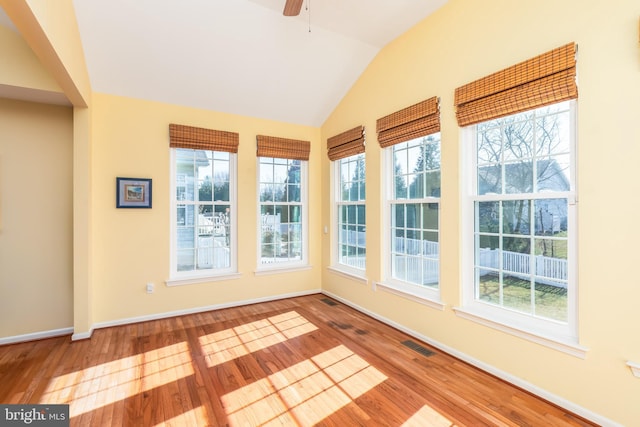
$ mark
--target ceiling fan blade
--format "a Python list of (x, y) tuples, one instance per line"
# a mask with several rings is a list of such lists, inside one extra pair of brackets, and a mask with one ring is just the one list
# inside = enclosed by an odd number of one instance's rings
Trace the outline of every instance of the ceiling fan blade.
[(299, 15), (303, 1), (304, 0), (286, 0), (283, 13), (284, 16), (295, 16)]

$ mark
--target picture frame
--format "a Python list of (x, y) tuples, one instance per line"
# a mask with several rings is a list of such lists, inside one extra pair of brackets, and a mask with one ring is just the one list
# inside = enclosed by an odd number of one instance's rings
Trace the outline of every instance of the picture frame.
[(116, 177), (116, 208), (152, 208), (152, 179), (146, 178), (138, 178)]

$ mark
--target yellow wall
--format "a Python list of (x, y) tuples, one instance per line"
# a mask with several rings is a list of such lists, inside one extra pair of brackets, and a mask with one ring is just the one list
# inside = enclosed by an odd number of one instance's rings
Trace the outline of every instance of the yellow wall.
[[(625, 425), (640, 425), (640, 380), (632, 375), (626, 360), (640, 362), (638, 252), (640, 237), (637, 194), (640, 190), (636, 164), (640, 154), (640, 46), (637, 39), (640, 4), (636, 0), (600, 1), (572, 1), (450, 0), (444, 7), (392, 43), (379, 54), (322, 127), (322, 139), (363, 123), (367, 130), (367, 275), (370, 282), (368, 287), (323, 268), (323, 289), (458, 351), (567, 400)], [(585, 360), (456, 317), (452, 308), (461, 304), (461, 272), (460, 131), (455, 120), (453, 97), (456, 87), (573, 41), (578, 44), (578, 100), (579, 288), (579, 343), (589, 349)], [(442, 147), (441, 250), (441, 288), (445, 311), (439, 311), (387, 293), (374, 291), (370, 283), (382, 279), (381, 235), (374, 230), (382, 230), (380, 169), (382, 158), (375, 134), (375, 119), (432, 96), (441, 97)], [(330, 223), (329, 161), (322, 159), (323, 224)], [(323, 267), (330, 265), (330, 238), (323, 236)]]
[[(324, 151), (320, 144), (318, 128), (307, 127), (101, 94), (94, 94), (93, 208), (94, 240), (94, 323), (106, 322), (253, 299), (320, 289), (321, 233), (319, 208), (321, 204), (320, 159)], [(174, 123), (237, 132), (240, 137), (238, 157), (238, 230), (239, 252), (238, 267), (241, 279), (170, 287), (163, 284), (169, 278), (170, 234), (170, 150), (168, 144), (168, 123)], [(262, 276), (254, 275), (257, 262), (256, 134), (277, 136), (311, 141), (311, 159), (309, 163), (309, 221), (310, 263), (313, 269)], [(153, 178), (153, 209), (115, 209), (115, 184), (117, 176)], [(155, 294), (145, 294), (146, 282), (156, 283)]]
[(21, 36), (17, 33), (5, 27), (0, 25), (0, 57), (5, 58), (11, 58), (11, 61), (3, 61), (3, 65), (0, 69), (0, 84), (9, 86), (34, 89), (39, 91), (56, 92), (61, 92), (60, 87), (50, 75), (42, 66), (37, 58)]
[(67, 107), (58, 107), (11, 100), (0, 99), (0, 337), (5, 337), (68, 328), (73, 325), (72, 310), (73, 281), (72, 276), (72, 110)]

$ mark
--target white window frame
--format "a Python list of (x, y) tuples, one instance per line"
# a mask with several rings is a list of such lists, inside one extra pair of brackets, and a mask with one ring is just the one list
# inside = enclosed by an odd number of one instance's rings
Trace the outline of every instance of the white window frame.
[(349, 205), (363, 206), (366, 213), (366, 187), (365, 190), (365, 200), (358, 201), (354, 202), (350, 201), (342, 201), (341, 192), (341, 187), (342, 183), (341, 176), (341, 168), (343, 160), (347, 160), (354, 157), (361, 156), (365, 166), (365, 176), (366, 174), (366, 157), (365, 153), (361, 153), (333, 161), (332, 160), (331, 201), (332, 209), (331, 216), (333, 225), (331, 239), (333, 243), (331, 269), (335, 271), (357, 279), (363, 279), (366, 285), (366, 223), (365, 226), (365, 264), (364, 268), (359, 268), (355, 266), (346, 264), (341, 262), (341, 248), (339, 236), (340, 236), (340, 210), (342, 206)]
[(237, 254), (238, 250), (237, 233), (237, 153), (229, 153), (229, 188), (230, 222), (229, 226), (230, 252), (230, 267), (182, 271), (177, 271), (177, 205), (184, 201), (177, 201), (176, 148), (170, 148), (170, 192), (169, 196), (170, 202), (170, 277), (166, 282), (166, 286), (176, 286), (240, 278), (237, 268)]
[[(384, 281), (376, 285), (382, 289), (430, 306), (441, 310), (445, 308), (441, 301), (440, 249), (437, 260), (438, 268), (438, 283), (436, 287), (428, 287), (393, 277), (393, 263), (392, 246), (394, 239), (392, 231), (392, 219), (391, 208), (397, 204), (423, 204), (432, 203), (438, 205), (438, 222), (437, 226), (438, 244), (441, 240), (440, 220), (441, 212), (441, 198), (432, 196), (420, 198), (405, 198), (394, 198), (395, 180), (395, 173), (394, 150), (399, 145), (394, 145), (384, 149), (384, 164), (383, 171), (385, 192), (384, 209), (382, 216), (384, 226), (383, 230), (384, 236), (382, 240), (383, 248), (383, 258), (387, 260), (384, 266)], [(441, 150), (441, 138), (438, 132), (439, 145)], [(410, 140), (400, 144), (407, 144), (416, 140)]]
[[(310, 268), (309, 262), (308, 225), (309, 212), (308, 195), (308, 161), (300, 160), (300, 203), (294, 203), (301, 206), (301, 218), (302, 240), (301, 249), (302, 253), (300, 259), (264, 264), (262, 262), (262, 250), (261, 246), (262, 234), (262, 222), (261, 209), (263, 202), (260, 201), (260, 179), (261, 157), (257, 157), (256, 169), (257, 195), (256, 201), (257, 207), (257, 233), (256, 274), (268, 274), (274, 272), (298, 271), (297, 270)], [(278, 204), (286, 205), (289, 202), (278, 202)], [(268, 159), (271, 157), (263, 157)]]
[[(462, 317), (579, 357), (584, 357), (586, 349), (578, 344), (577, 313), (577, 194), (576, 186), (577, 180), (577, 127), (576, 123), (577, 103), (569, 100), (570, 154), (570, 190), (565, 192), (545, 192), (491, 195), (477, 195), (477, 125), (472, 125), (462, 129), (461, 147), (462, 195), (461, 205), (462, 209), (462, 260), (463, 264), (462, 279), (462, 306), (455, 308), (456, 313)], [(568, 244), (567, 323), (531, 315), (481, 301), (476, 296), (476, 289), (474, 268), (475, 262), (475, 203), (485, 201), (518, 200), (527, 199), (548, 199), (551, 198), (566, 198), (568, 202)]]

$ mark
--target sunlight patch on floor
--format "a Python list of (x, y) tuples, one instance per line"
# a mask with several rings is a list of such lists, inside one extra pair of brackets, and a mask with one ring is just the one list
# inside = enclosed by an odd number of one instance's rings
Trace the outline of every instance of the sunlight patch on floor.
[(451, 421), (429, 406), (425, 405), (417, 412), (410, 417), (406, 422), (402, 424), (402, 427), (422, 427), (426, 426), (435, 427), (449, 427), (456, 426)]
[(231, 426), (256, 425), (291, 425), (312, 426), (353, 401), (388, 378), (342, 344), (329, 350), (227, 394), (221, 398)]
[(55, 377), (51, 382), (40, 399), (40, 403), (70, 403), (70, 416), (74, 417), (79, 415), (116, 402), (137, 394), (169, 383), (194, 374), (188, 345), (185, 341), (154, 350), (104, 363)]
[(315, 325), (294, 311), (285, 313), (206, 335), (199, 338), (201, 347), (207, 358), (209, 368), (266, 348), (318, 329)]

